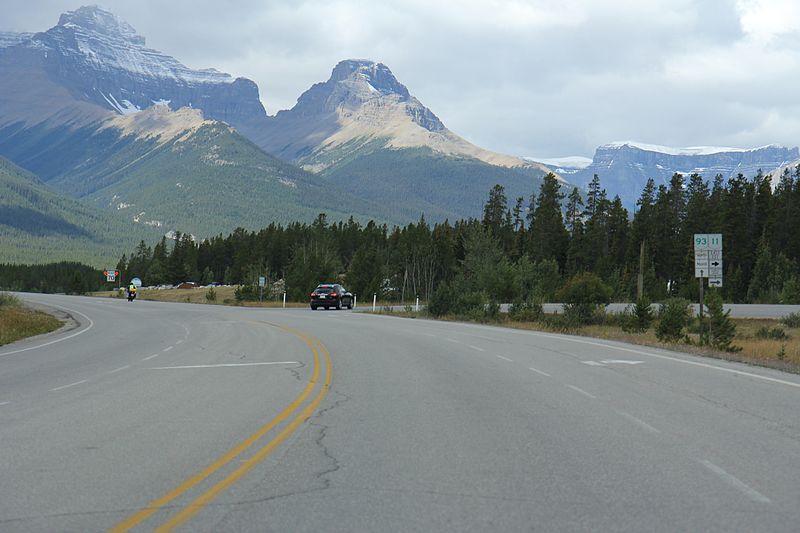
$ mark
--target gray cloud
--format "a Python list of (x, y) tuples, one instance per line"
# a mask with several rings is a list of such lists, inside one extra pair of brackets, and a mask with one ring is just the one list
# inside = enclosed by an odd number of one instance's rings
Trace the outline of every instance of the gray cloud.
[[(792, 17), (780, 0), (619, 0), (471, 0), (432, 2), (408, 0), (386, 3), (356, 0), (242, 1), (231, 4), (205, 0), (160, 2), (104, 0), (103, 4), (133, 25), (156, 48), (195, 68), (212, 67), (257, 81), (269, 113), (292, 106), (297, 97), (313, 83), (326, 80), (334, 64), (344, 58), (368, 58), (388, 64), (398, 78), (453, 131), (486, 148), (513, 154), (543, 156), (590, 155), (598, 144), (627, 139), (678, 146), (701, 145), (753, 146), (777, 142), (793, 146), (800, 142), (800, 112), (794, 90), (800, 65), (800, 34), (788, 24), (771, 24), (778, 17)], [(54, 26), (61, 12), (79, 7), (77, 3), (54, 0), (5, 0), (0, 30), (37, 31)]]

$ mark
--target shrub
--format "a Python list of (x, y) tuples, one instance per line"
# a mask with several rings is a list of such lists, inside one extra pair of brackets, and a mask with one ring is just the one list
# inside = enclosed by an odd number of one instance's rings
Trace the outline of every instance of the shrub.
[(800, 312), (794, 312), (781, 318), (781, 322), (788, 327), (792, 328), (796, 328), (800, 327)]
[(538, 301), (528, 300), (516, 300), (509, 308), (509, 316), (512, 320), (532, 322), (541, 320), (544, 315), (542, 303)]
[(19, 299), (15, 296), (11, 294), (7, 293), (0, 293), (0, 308), (7, 307), (14, 307), (19, 305)]
[(433, 293), (430, 298), (427, 306), (427, 310), (433, 317), (441, 317), (451, 312), (454, 296), (454, 292), (449, 283), (441, 283)]
[(663, 342), (678, 342), (684, 335), (683, 330), (688, 324), (690, 318), (689, 311), (689, 303), (686, 299), (680, 298), (671, 298), (664, 303), (661, 309), (659, 317), (659, 322), (656, 328), (656, 335), (659, 340)]
[(207, 292), (206, 291), (205, 297), (208, 302), (215, 302), (217, 298), (216, 293), (216, 292), (213, 287), (210, 287)]
[(611, 289), (603, 283), (601, 279), (593, 273), (585, 272), (572, 277), (567, 282), (555, 296), (564, 303), (564, 313), (568, 321), (583, 324), (590, 323), (595, 310), (601, 305), (607, 305), (611, 299)]
[(707, 323), (708, 327), (707, 336), (707, 342), (713, 347), (724, 351), (733, 352), (739, 351), (742, 349), (732, 344), (736, 330), (736, 326), (730, 318), (730, 310), (726, 311), (723, 310), (723, 304), (721, 295), (715, 291), (711, 291), (706, 300), (706, 304), (708, 308), (708, 316)]
[(255, 285), (239, 285), (234, 291), (234, 296), (237, 301), (255, 301), (259, 299), (259, 288)]
[(763, 326), (756, 331), (755, 337), (760, 339), (779, 340), (783, 340), (789, 338), (784, 329), (779, 327), (771, 328), (767, 326)]
[(622, 326), (623, 330), (629, 332), (642, 333), (648, 330), (653, 322), (654, 316), (650, 301), (643, 297), (625, 311), (625, 320)]

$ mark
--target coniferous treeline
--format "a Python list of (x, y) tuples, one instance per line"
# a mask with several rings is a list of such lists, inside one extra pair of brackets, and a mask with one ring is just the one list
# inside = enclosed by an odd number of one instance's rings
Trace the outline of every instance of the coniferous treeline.
[(351, 219), (346, 222), (328, 223), (323, 213), (311, 224), (271, 225), (255, 233), (241, 229), (197, 243), (184, 233), (172, 244), (164, 238), (152, 248), (143, 242), (117, 265), (127, 279), (137, 275), (148, 285), (188, 281), (253, 285), (261, 275), (271, 283), (282, 279), (290, 299), (301, 300), (320, 282), (339, 280), (358, 295), (408, 301), (418, 295), (425, 300), (443, 287), (479, 295), (486, 303), (533, 299), (550, 300), (571, 276), (588, 271), (600, 277), (618, 301), (635, 300), (641, 242), (645, 252), (644, 285), (646, 297), (655, 300), (671, 296), (696, 297), (697, 287), (693, 264), (693, 233), (722, 233), (724, 242), (724, 299), (730, 302), (800, 303), (800, 167), (779, 177), (773, 191), (772, 178), (760, 173), (751, 179), (739, 175), (726, 181), (719, 175), (709, 183), (700, 176), (675, 174), (668, 184), (656, 186), (652, 178), (644, 187), (632, 218), (618, 197), (609, 200), (596, 175), (584, 196), (576, 189), (566, 192), (553, 174), (547, 176), (539, 190), (510, 204), (499, 184), (490, 191), (482, 218), (430, 224), (422, 217), (418, 222), (392, 228), (372, 222), (363, 225)]
[(0, 289), (14, 291), (50, 293), (62, 293), (81, 294), (99, 289), (112, 285), (104, 283), (105, 279), (100, 271), (84, 264), (73, 262), (61, 262), (42, 265), (5, 264), (0, 264)]

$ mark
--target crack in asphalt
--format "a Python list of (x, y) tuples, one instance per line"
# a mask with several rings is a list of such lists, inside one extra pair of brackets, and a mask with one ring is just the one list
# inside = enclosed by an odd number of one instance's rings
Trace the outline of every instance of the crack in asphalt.
[(293, 367), (287, 366), (283, 368), (289, 371), (296, 380), (302, 381), (301, 375), (299, 370), (307, 366), (302, 362), (296, 362), (300, 366)]
[[(221, 508), (227, 507), (229, 511), (214, 524), (218, 526), (226, 521), (235, 508), (243, 506), (271, 502), (291, 497), (319, 492), (326, 490), (332, 485), (328, 476), (341, 469), (341, 465), (337, 459), (323, 442), (327, 435), (329, 425), (310, 421), (320, 418), (353, 398), (343, 393), (331, 390), (331, 393), (340, 397), (334, 403), (324, 409), (318, 411), (309, 421), (309, 427), (313, 427), (317, 433), (313, 443), (321, 450), (323, 461), (331, 465), (313, 474), (312, 483), (319, 482), (319, 486), (305, 488), (253, 499), (244, 499), (233, 502), (223, 502), (212, 503), (207, 506)], [(266, 481), (270, 474), (265, 474), (260, 481), (259, 486)]]

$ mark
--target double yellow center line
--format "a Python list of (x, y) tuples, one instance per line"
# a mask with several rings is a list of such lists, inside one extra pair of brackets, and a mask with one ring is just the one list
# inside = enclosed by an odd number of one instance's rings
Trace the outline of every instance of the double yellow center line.
[(332, 377), (332, 366), (330, 354), (321, 342), (295, 329), (283, 326), (277, 327), (303, 340), (310, 348), (313, 354), (314, 366), (311, 380), (299, 396), (272, 420), (210, 465), (194, 475), (175, 488), (150, 503), (144, 508), (109, 530), (114, 533), (129, 531), (143, 522), (174, 500), (205, 480), (230, 463), (263, 437), (290, 417), (310, 396), (319, 382), (320, 368), (320, 353), (325, 359), (325, 375), (324, 382), (311, 402), (287, 425), (273, 438), (238, 467), (157, 528), (156, 532), (167, 532), (184, 523), (224, 491), (240, 479), (265, 458), (306, 420), (311, 417), (329, 391)]

